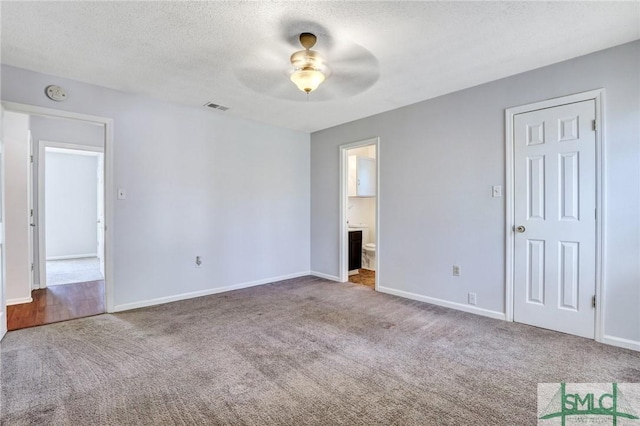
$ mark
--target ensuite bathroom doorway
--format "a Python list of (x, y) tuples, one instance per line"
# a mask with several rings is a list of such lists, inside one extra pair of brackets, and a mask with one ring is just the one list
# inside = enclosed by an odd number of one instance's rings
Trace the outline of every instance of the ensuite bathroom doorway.
[(343, 190), (342, 216), (345, 224), (342, 240), (344, 256), (342, 272), (349, 282), (366, 286), (375, 289), (378, 264), (377, 258), (378, 208), (378, 138), (347, 145), (341, 147), (343, 158), (342, 182)]

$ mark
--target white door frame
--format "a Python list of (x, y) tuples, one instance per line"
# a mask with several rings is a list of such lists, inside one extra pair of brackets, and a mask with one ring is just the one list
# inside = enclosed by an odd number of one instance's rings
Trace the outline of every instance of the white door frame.
[(605, 165), (604, 116), (602, 107), (605, 93), (604, 89), (598, 89), (585, 92), (506, 109), (505, 113), (506, 143), (505, 149), (506, 157), (506, 183), (505, 187), (506, 219), (506, 243), (505, 264), (506, 268), (505, 309), (506, 321), (514, 321), (514, 278), (515, 246), (514, 220), (515, 202), (514, 185), (515, 181), (514, 170), (515, 139), (513, 126), (514, 116), (522, 113), (574, 103), (590, 100), (595, 100), (596, 116), (596, 182), (596, 207), (597, 211), (596, 226), (595, 292), (596, 298), (595, 325), (595, 341), (603, 342), (604, 332), (605, 286), (606, 282), (604, 274), (605, 256), (605, 230), (604, 226), (606, 213), (605, 182), (606, 174)]
[(42, 289), (47, 287), (46, 278), (46, 263), (47, 259), (46, 252), (46, 203), (45, 198), (46, 178), (46, 156), (47, 148), (55, 148), (72, 153), (71, 151), (77, 151), (79, 155), (97, 155), (104, 152), (104, 148), (92, 146), (44, 140), (38, 140), (38, 166), (37, 170), (38, 188), (38, 206), (37, 210), (38, 224), (37, 228), (38, 248), (38, 269), (39, 273), (38, 282), (38, 288)]
[(348, 158), (347, 151), (351, 149), (367, 146), (374, 145), (376, 149), (376, 186), (375, 221), (376, 231), (375, 242), (376, 246), (375, 263), (375, 290), (378, 291), (380, 280), (379, 264), (380, 266), (380, 246), (379, 242), (380, 230), (380, 154), (380, 137), (374, 137), (365, 140), (344, 144), (339, 146), (340, 158), (340, 175), (339, 208), (340, 212), (339, 219), (339, 252), (340, 256), (339, 265), (339, 278), (341, 282), (348, 282), (348, 234), (347, 217), (348, 195)]
[(1, 101), (2, 105), (6, 110), (39, 116), (63, 118), (89, 122), (104, 125), (105, 133), (104, 137), (105, 185), (105, 230), (104, 234), (105, 242), (105, 290), (106, 312), (114, 312), (113, 283), (113, 272), (114, 210), (114, 161), (113, 130), (114, 124), (111, 118), (90, 115), (30, 105), (11, 102)]
[(96, 228), (97, 234), (97, 253), (99, 257), (100, 271), (104, 278), (105, 272), (104, 253), (105, 249), (104, 242), (104, 227), (105, 205), (105, 197), (104, 184), (105, 180), (104, 157), (104, 152), (98, 155), (97, 159), (97, 176), (98, 180), (97, 185), (97, 224)]
[(37, 195), (33, 192), (35, 171), (33, 162), (34, 156), (34, 147), (31, 129), (28, 129), (29, 156), (28, 179), (28, 206), (29, 240), (28, 244), (29, 256), (29, 264), (31, 269), (29, 275), (29, 287), (32, 291), (36, 286), (35, 277), (35, 269), (34, 269), (36, 261), (35, 254), (35, 239), (37, 234), (35, 224), (35, 216), (34, 199)]
[[(0, 341), (4, 337), (7, 332), (7, 316), (6, 293), (6, 286), (5, 269), (6, 271), (4, 238), (5, 228), (4, 224), (5, 218), (5, 187), (4, 182), (5, 178), (4, 173), (5, 173), (4, 160), (5, 156), (4, 151), (4, 127), (0, 131)], [(3, 122), (5, 109), (1, 104), (0, 107), (0, 128)]]

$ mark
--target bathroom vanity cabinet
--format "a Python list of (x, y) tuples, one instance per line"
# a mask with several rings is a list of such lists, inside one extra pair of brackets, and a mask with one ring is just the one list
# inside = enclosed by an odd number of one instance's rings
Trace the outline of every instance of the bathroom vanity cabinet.
[(360, 229), (359, 231), (349, 231), (348, 236), (349, 234), (348, 263), (349, 265), (348, 270), (354, 270), (362, 268), (362, 239), (363, 233)]

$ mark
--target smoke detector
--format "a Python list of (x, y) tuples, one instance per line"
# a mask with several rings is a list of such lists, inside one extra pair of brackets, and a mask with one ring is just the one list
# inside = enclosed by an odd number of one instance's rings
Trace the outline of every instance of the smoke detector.
[(55, 85), (50, 85), (45, 88), (45, 93), (48, 98), (52, 100), (57, 102), (61, 102), (65, 100), (67, 96), (65, 91), (62, 87)]

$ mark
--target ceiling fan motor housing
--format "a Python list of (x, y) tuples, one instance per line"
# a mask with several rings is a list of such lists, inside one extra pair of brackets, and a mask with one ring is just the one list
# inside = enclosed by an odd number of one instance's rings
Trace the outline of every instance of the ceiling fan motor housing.
[(317, 38), (314, 34), (306, 32), (300, 34), (299, 39), (300, 43), (305, 49), (309, 49), (313, 47), (316, 44)]
[(291, 63), (295, 69), (306, 69), (304, 68), (321, 69), (323, 66), (323, 59), (318, 52), (310, 50), (301, 50), (292, 54), (290, 59)]

